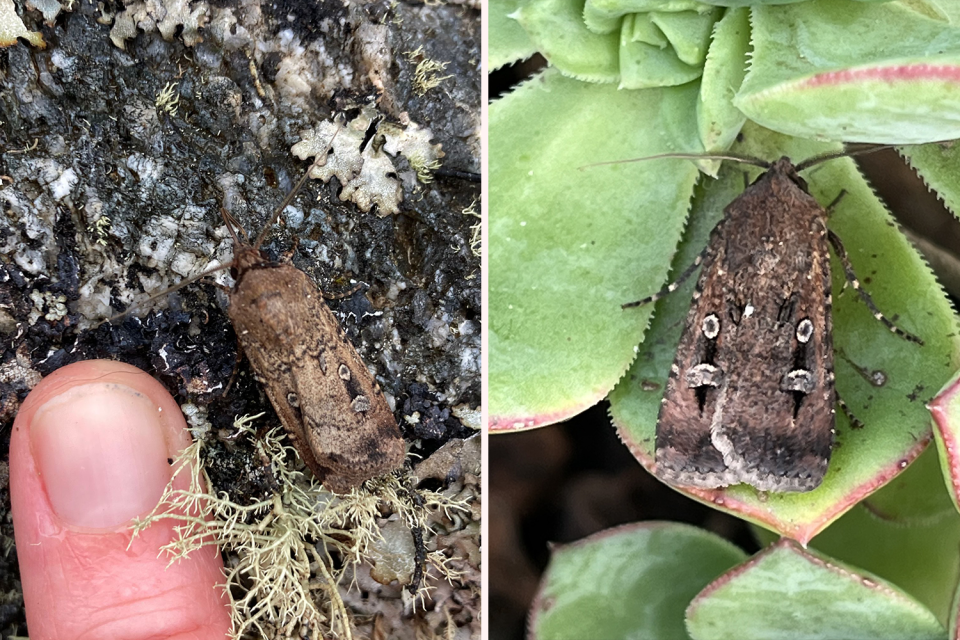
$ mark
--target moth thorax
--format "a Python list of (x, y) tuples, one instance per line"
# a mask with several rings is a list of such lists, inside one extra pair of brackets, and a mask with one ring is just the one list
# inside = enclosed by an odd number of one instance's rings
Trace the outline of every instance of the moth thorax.
[(241, 273), (262, 264), (267, 260), (261, 255), (260, 251), (250, 246), (237, 246), (234, 250), (233, 265), (237, 272)]

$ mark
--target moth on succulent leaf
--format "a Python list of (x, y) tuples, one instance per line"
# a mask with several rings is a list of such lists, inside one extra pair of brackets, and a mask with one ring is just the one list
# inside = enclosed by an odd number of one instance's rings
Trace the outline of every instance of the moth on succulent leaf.
[(829, 244), (833, 246), (851, 284), (879, 321), (907, 340), (923, 344), (920, 339), (899, 329), (881, 314), (856, 279), (840, 240), (827, 226), (828, 212), (812, 197), (798, 171), (836, 155), (808, 160), (796, 166), (786, 157), (770, 164), (754, 159), (736, 158), (768, 169), (757, 180), (727, 206), (704, 251), (678, 281), (657, 294), (623, 308), (650, 303), (672, 291), (698, 267), (702, 267), (660, 407), (655, 440), (655, 472), (670, 484), (709, 488), (745, 483), (763, 491), (806, 492), (819, 487), (827, 470), (834, 441), (835, 409), (839, 402), (834, 385)]

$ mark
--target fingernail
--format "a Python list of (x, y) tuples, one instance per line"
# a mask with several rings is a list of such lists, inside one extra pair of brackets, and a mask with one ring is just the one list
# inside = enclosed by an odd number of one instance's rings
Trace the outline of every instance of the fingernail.
[(113, 383), (96, 383), (76, 386), (53, 398), (37, 410), (30, 427), (30, 437), (34, 457), (53, 510), (67, 523), (76, 526), (95, 528), (112, 528), (151, 511), (157, 504), (171, 476), (167, 445), (157, 406), (146, 396), (127, 386)]

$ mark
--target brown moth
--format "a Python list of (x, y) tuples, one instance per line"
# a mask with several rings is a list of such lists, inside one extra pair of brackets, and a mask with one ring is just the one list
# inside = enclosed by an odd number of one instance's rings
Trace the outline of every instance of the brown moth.
[[(241, 345), (299, 455), (326, 488), (343, 493), (371, 478), (391, 471), (404, 464), (405, 448), (398, 426), (378, 384), (346, 336), (314, 282), (290, 262), (275, 263), (267, 259), (259, 248), (267, 231), (305, 181), (309, 168), (252, 245), (242, 245), (234, 233), (235, 286), (229, 295), (228, 313)], [(326, 161), (326, 153), (318, 155), (317, 163)]]
[(657, 473), (670, 483), (707, 487), (746, 483), (765, 491), (808, 491), (819, 485), (827, 468), (834, 437), (835, 397), (832, 348), (831, 287), (826, 212), (811, 195), (788, 160), (782, 159), (726, 208), (724, 218), (714, 229), (660, 410), (656, 436)]
[[(343, 493), (369, 479), (399, 468), (405, 459), (405, 444), (393, 415), (377, 383), (346, 336), (314, 282), (291, 262), (272, 262), (259, 250), (266, 234), (308, 178), (309, 169), (280, 205), (252, 244), (242, 244), (226, 214), (223, 215), (234, 241), (234, 259), (201, 275), (231, 266), (235, 271), (235, 285), (229, 293), (228, 314), (243, 349), (297, 451), (315, 476), (331, 491)], [(325, 163), (335, 132), (325, 152), (317, 156), (314, 165)]]
[(811, 195), (799, 171), (837, 155), (830, 154), (795, 165), (785, 157), (771, 164), (748, 158), (732, 158), (768, 169), (724, 210), (723, 219), (716, 225), (703, 252), (679, 280), (655, 295), (624, 307), (651, 303), (673, 290), (703, 263), (658, 416), (655, 445), (656, 474), (670, 484), (710, 488), (746, 483), (762, 491), (805, 492), (819, 487), (827, 470), (834, 440), (835, 406), (842, 403), (835, 392), (832, 341), (830, 244), (843, 265), (847, 279), (878, 320), (906, 340), (922, 344), (922, 340), (898, 328), (879, 311), (867, 292), (860, 287), (839, 237), (827, 228), (828, 213)]
[(266, 260), (255, 245), (236, 245), (235, 252), (236, 285), (230, 293), (228, 313), (243, 349), (299, 454), (324, 486), (335, 492), (344, 492), (370, 478), (392, 471), (402, 465), (405, 455), (404, 443), (393, 415), (377, 383), (344, 333), (313, 281), (303, 272), (289, 263), (274, 263)]

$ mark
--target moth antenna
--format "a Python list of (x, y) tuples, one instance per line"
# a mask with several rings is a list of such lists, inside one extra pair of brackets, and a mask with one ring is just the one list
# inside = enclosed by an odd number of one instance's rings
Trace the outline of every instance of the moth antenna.
[[(316, 156), (314, 161), (276, 210), (271, 219), (258, 236), (254, 245), (254, 249), (259, 249), (266, 234), (282, 212), (286, 208), (309, 177), (310, 171), (316, 166), (321, 166), (326, 162), (329, 151), (335, 138), (343, 126), (338, 123), (338, 127), (328, 142), (324, 151)], [(192, 277), (134, 304), (125, 311), (108, 318), (105, 322), (111, 322), (124, 317), (144, 305), (189, 285), (201, 278), (234, 265), (234, 260), (227, 262), (206, 270), (196, 276)], [(221, 215), (236, 246), (240, 245), (237, 233), (235, 229), (239, 230), (245, 240), (249, 243), (249, 237), (243, 228), (230, 213), (221, 207)]]
[[(812, 157), (797, 164), (795, 168), (798, 172), (825, 161), (843, 157), (851, 157), (871, 153), (885, 149), (895, 149), (902, 146), (911, 146), (913, 145), (895, 144), (856, 143), (864, 146), (853, 149), (846, 147), (841, 151), (827, 153)], [(955, 141), (949, 140), (926, 143), (927, 144), (936, 144), (940, 145), (950, 143)]]
[(239, 230), (247, 244), (249, 244), (249, 237), (246, 232), (236, 219), (223, 206), (220, 209), (222, 219), (226, 225), (234, 243), (234, 246), (238, 246), (241, 244), (235, 231), (235, 228)]
[(768, 169), (772, 166), (770, 162), (764, 160), (756, 157), (733, 153), (717, 154), (673, 153), (666, 153), (646, 157), (593, 163), (579, 167), (580, 171), (588, 168), (607, 165), (631, 163), (660, 159), (681, 159), (704, 160), (730, 160), (752, 165), (757, 166), (764, 169)]
[(125, 311), (108, 318), (105, 322), (109, 323), (126, 316), (142, 306), (187, 286), (200, 279), (206, 276), (221, 270), (230, 268), (234, 263), (233, 259), (230, 261), (211, 268), (193, 277), (187, 279), (179, 283), (149, 297), (141, 301), (137, 301), (129, 308)]
[(259, 249), (267, 233), (272, 227), (277, 220), (284, 209), (288, 206), (299, 191), (309, 178), (311, 172), (314, 167), (322, 166), (326, 163), (328, 154), (337, 135), (344, 126), (338, 122), (338, 127), (328, 142), (323, 152), (316, 155), (314, 160), (293, 188), (287, 195), (276, 210), (268, 223), (264, 226), (253, 245), (253, 249)]
[(830, 152), (809, 158), (795, 165), (796, 172), (800, 172), (811, 167), (829, 160), (845, 157), (851, 157), (890, 148), (894, 148), (899, 145), (887, 144), (871, 144), (863, 148), (853, 149), (846, 148), (840, 151)]

